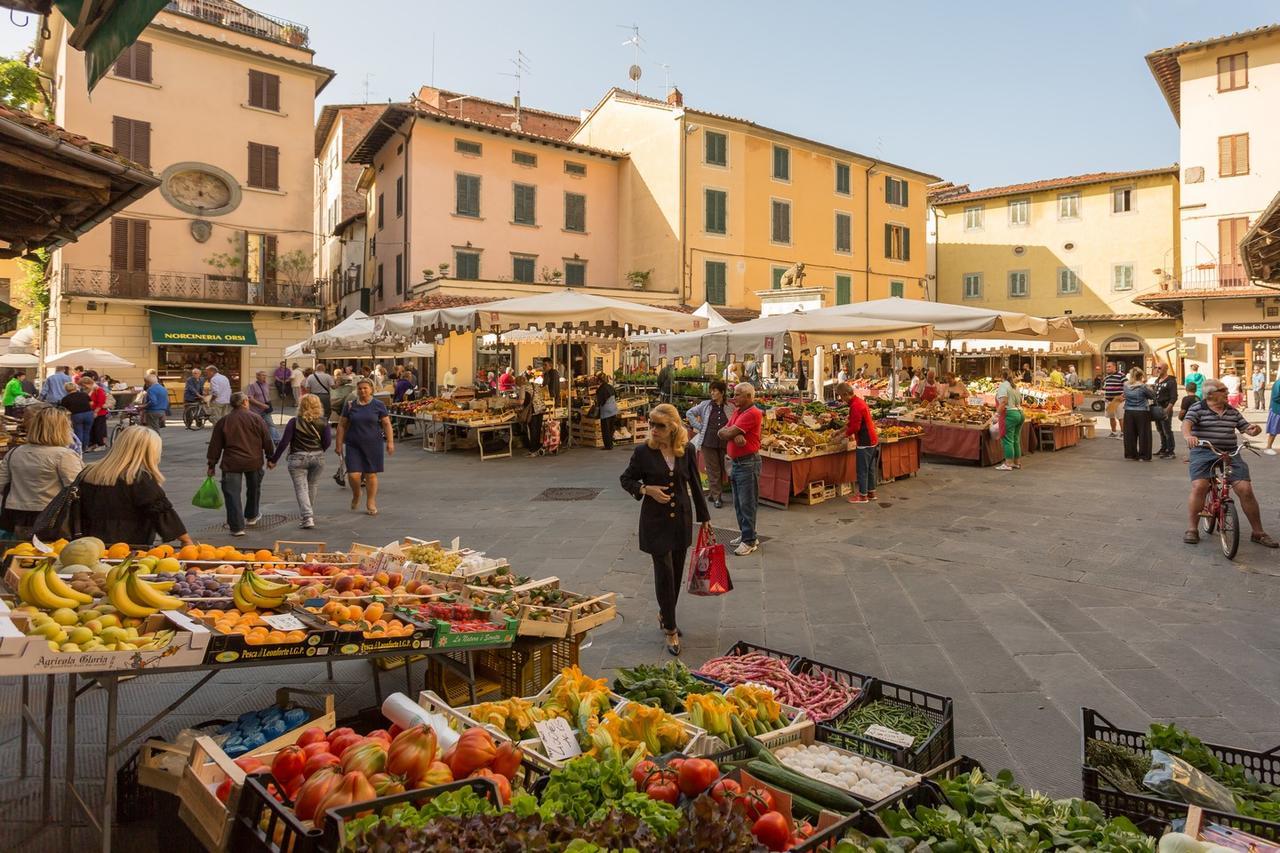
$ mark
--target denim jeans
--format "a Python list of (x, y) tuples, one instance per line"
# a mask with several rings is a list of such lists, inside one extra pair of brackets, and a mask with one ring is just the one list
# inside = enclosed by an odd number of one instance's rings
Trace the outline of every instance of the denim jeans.
[[(221, 486), (225, 501), (227, 522), (232, 532), (245, 530), (246, 518), (253, 518), (258, 516), (263, 469), (254, 471), (242, 472), (231, 472), (223, 471), (221, 477)], [(247, 488), (247, 495), (242, 505), (241, 498), (242, 482)]]
[(747, 457), (738, 458), (733, 460), (731, 475), (735, 513), (743, 543), (753, 543), (757, 541), (756, 523), (761, 465), (761, 459), (757, 453)]
[(94, 412), (92, 410), (76, 413), (71, 415), (71, 421), (74, 433), (80, 440), (83, 448), (88, 449), (91, 445), (91, 431), (95, 416)]
[(860, 447), (855, 450), (857, 494), (865, 495), (875, 489), (878, 481), (876, 467), (878, 460), (878, 446)]
[(290, 453), (287, 458), (287, 467), (294, 486), (295, 496), (300, 509), (301, 518), (304, 522), (314, 520), (314, 507), (318, 483), (324, 468), (324, 455), (322, 451)]
[(270, 411), (261, 411), (260, 415), (268, 427), (269, 433), (273, 443), (278, 442), (279, 440), (279, 434), (275, 423), (272, 418), (272, 415)]

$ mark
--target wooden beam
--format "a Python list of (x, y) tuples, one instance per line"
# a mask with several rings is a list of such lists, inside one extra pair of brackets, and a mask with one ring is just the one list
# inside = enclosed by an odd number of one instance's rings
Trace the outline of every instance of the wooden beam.
[(99, 188), (110, 188), (110, 180), (107, 175), (74, 165), (67, 161), (30, 148), (0, 140), (0, 163), (15, 167), (24, 171), (33, 172), (83, 186)]
[(110, 193), (107, 188), (95, 187), (87, 187), (44, 176), (27, 173), (16, 174), (7, 170), (0, 174), (0, 190), (7, 190), (26, 196), (91, 201), (105, 205), (110, 199)]
[(12, 241), (14, 237), (34, 239), (43, 239), (60, 226), (52, 223), (40, 224), (7, 219), (0, 219), (0, 238)]

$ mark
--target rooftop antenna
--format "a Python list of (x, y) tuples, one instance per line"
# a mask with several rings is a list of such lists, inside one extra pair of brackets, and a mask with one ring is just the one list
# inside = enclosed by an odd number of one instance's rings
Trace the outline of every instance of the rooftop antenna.
[(507, 76), (515, 78), (516, 84), (516, 91), (513, 101), (515, 109), (515, 114), (502, 114), (503, 117), (515, 117), (510, 129), (521, 131), (521, 92), (522, 76), (530, 72), (530, 67), (527, 55), (518, 49), (514, 59), (509, 60), (515, 68), (514, 72), (502, 72), (502, 76)]
[(635, 92), (638, 96), (639, 81), (642, 75), (642, 70), (639, 63), (640, 59), (640, 54), (643, 50), (639, 27), (634, 23), (630, 25), (616, 25), (621, 28), (630, 30), (632, 34), (630, 38), (623, 42), (622, 47), (630, 46), (634, 48), (634, 60), (628, 71), (628, 77), (635, 85)]
[(665, 63), (661, 63), (660, 66), (664, 71), (665, 83), (664, 81), (665, 92), (669, 93), (672, 87), (671, 80), (671, 66)]
[(374, 75), (371, 73), (366, 73), (364, 76), (363, 91), (364, 89), (364, 103), (368, 105), (370, 97), (370, 80)]
[(433, 30), (432, 39), (431, 64), (430, 78), (431, 82), (430, 84), (434, 89), (435, 79), (434, 81), (436, 50), (436, 35)]

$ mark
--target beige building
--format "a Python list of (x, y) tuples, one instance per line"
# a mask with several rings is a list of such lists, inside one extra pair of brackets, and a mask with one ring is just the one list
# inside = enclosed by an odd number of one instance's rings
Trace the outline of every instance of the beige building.
[(1180, 266), (1178, 231), (1179, 203), (1178, 166), (1137, 171), (1097, 173), (976, 190), (948, 185), (936, 186), (930, 194), (936, 217), (936, 253), (938, 297), (941, 302), (994, 308), (1047, 317), (1067, 316), (1084, 332), (1093, 353), (1049, 358), (1077, 364), (1081, 375), (1089, 377), (1109, 359), (1128, 367), (1171, 357), (1177, 331), (1174, 319), (1135, 304), (1135, 298), (1167, 289)]
[(52, 304), (45, 352), (91, 347), (106, 348), (135, 363), (135, 368), (109, 371), (117, 378), (139, 383), (145, 370), (157, 369), (173, 390), (191, 365), (217, 364), (241, 388), (257, 369), (274, 368), (284, 347), (310, 334), (318, 305), (313, 258), (315, 97), (334, 75), (314, 62), (305, 27), (257, 13), (229, 0), (175, 0), (159, 13), (88, 97), (82, 54), (67, 47), (68, 22), (56, 13), (49, 18), (50, 36), (37, 43), (41, 73), (47, 77), (59, 125), (90, 138), (111, 140), (118, 151), (162, 176), (161, 188), (54, 254), (51, 265)]
[(365, 243), (367, 239), (365, 197), (358, 187), (362, 167), (346, 160), (385, 109), (383, 105), (347, 104), (324, 106), (316, 122), (315, 135), (315, 153), (316, 159), (315, 204), (316, 279), (320, 286), (322, 313), (319, 323), (320, 328), (328, 328), (357, 311), (370, 312), (368, 292), (364, 285)]

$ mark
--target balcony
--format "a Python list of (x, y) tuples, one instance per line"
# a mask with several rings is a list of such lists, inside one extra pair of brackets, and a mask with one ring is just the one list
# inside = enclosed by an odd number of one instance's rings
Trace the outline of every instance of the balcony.
[(279, 43), (301, 48), (309, 44), (309, 29), (299, 24), (260, 13), (229, 0), (172, 0), (167, 5), (166, 10), (209, 22), (232, 30)]
[(63, 266), (61, 288), (62, 295), (101, 299), (125, 299), (143, 301), (171, 301), (312, 310), (319, 308), (318, 290), (315, 284), (261, 283), (196, 273), (158, 272), (142, 272)]
[(1239, 263), (1207, 263), (1183, 269), (1180, 279), (1170, 279), (1162, 284), (1161, 290), (1210, 290), (1249, 287), (1251, 283), (1243, 265)]

